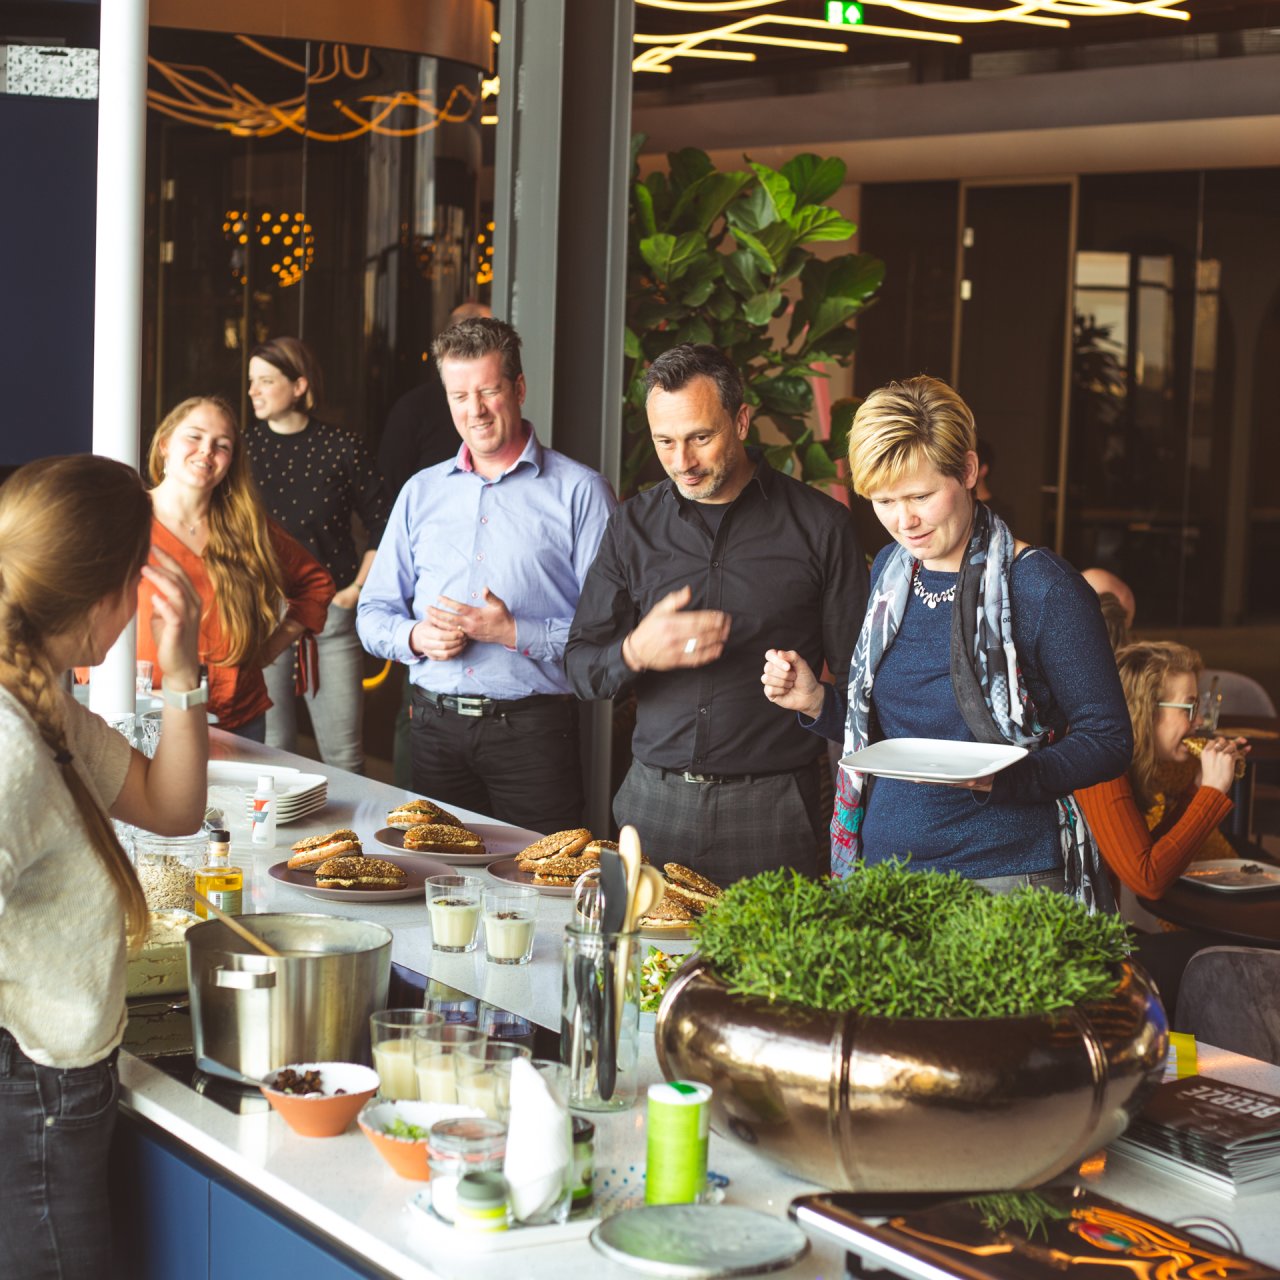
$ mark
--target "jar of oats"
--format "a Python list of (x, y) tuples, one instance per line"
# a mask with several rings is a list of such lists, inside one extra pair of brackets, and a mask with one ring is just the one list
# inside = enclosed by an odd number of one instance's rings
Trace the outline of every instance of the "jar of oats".
[(194, 905), (193, 893), (196, 871), (207, 859), (207, 837), (203, 832), (181, 837), (164, 837), (140, 831), (135, 840), (135, 868), (150, 911), (179, 908), (190, 912)]

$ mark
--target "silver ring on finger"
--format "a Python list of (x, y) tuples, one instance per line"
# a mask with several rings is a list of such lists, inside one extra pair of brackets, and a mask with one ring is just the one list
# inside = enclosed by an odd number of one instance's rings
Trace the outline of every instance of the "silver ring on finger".
[(692, 654), (696, 651), (698, 642), (696, 636), (691, 636), (686, 641), (682, 652), (686, 655)]

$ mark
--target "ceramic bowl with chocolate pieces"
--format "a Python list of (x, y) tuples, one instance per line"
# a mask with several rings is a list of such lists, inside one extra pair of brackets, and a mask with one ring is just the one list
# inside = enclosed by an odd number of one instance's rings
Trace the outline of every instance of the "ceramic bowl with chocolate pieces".
[(344, 1132), (378, 1088), (379, 1078), (372, 1068), (347, 1062), (311, 1062), (294, 1064), (279, 1068), (261, 1082), (260, 1088), (272, 1107), (297, 1134), (306, 1137), (333, 1137)]

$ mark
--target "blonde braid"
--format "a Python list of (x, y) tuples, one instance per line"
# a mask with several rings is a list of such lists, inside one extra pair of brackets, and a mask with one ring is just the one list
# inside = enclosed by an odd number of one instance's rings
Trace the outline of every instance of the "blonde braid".
[(52, 637), (81, 633), (88, 641), (93, 607), (107, 596), (122, 593), (140, 571), (149, 550), (150, 504), (138, 473), (122, 463), (88, 454), (38, 460), (17, 470), (0, 489), (0, 684), (24, 707), (54, 757), (86, 833), (90, 850), (100, 860), (115, 888), (125, 916), (126, 936), (132, 949), (145, 939), (149, 917), (143, 890), (105, 812), (74, 765), (68, 747), (64, 696), (45, 646)]
[(50, 748), (91, 843), (113, 882), (126, 917), (126, 935), (129, 951), (136, 951), (146, 941), (149, 919), (145, 896), (133, 867), (110, 822), (73, 763), (66, 736), (62, 695), (52, 672), (29, 645), (13, 639), (8, 626), (0, 636), (0, 683), (19, 701), (31, 717), (43, 741)]

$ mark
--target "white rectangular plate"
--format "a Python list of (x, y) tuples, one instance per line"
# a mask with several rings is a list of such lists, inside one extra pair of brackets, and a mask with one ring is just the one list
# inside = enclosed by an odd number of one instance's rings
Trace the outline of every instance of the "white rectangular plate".
[(1221, 859), (1190, 863), (1180, 878), (1185, 881), (1209, 889), (1226, 892), (1251, 892), (1280, 888), (1280, 868), (1269, 864), (1241, 859)]
[(845, 770), (901, 780), (960, 783), (983, 778), (1002, 770), (1029, 754), (1026, 748), (1005, 744), (991, 744), (923, 738), (897, 738), (883, 740), (842, 758), (839, 763)]

